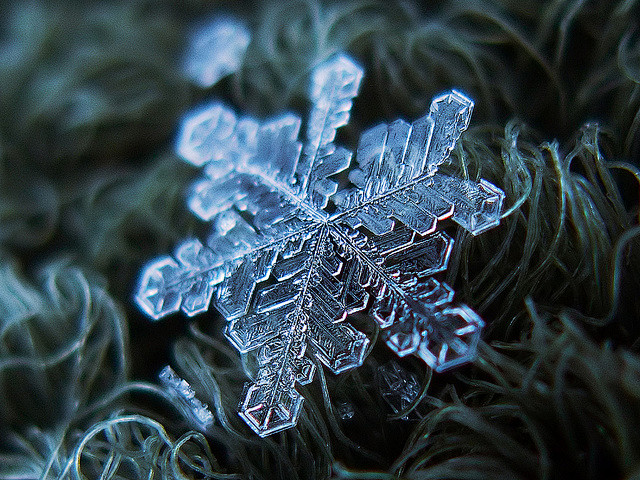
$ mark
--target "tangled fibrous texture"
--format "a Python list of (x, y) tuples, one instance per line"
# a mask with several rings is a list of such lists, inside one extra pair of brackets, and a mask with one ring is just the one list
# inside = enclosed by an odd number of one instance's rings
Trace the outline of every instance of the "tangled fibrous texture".
[[(392, 2), (368, 0), (349, 2), (301, 0), (215, 3), (198, 0), (49, 2), (5, 1), (0, 25), (0, 335), (0, 479), (246, 478), (495, 479), (633, 478), (640, 475), (640, 296), (640, 169), (640, 2), (632, 0), (485, 1)], [(174, 130), (183, 111), (214, 96), (244, 112), (263, 118), (287, 110), (306, 112), (308, 76), (315, 66), (339, 50), (355, 56), (368, 73), (339, 143), (353, 148), (360, 133), (377, 122), (422, 116), (434, 94), (456, 86), (476, 100), (473, 128), (465, 132), (444, 171), (463, 177), (487, 179), (507, 193), (501, 226), (476, 238), (452, 229), (456, 241), (446, 278), (462, 301), (477, 310), (488, 323), (476, 363), (454, 373), (434, 375), (413, 357), (394, 361), (418, 383), (418, 392), (398, 410), (390, 407), (380, 372), (392, 357), (376, 344), (375, 322), (363, 316), (349, 319), (372, 338), (372, 348), (362, 368), (336, 377), (318, 368), (319, 382), (301, 388), (306, 401), (298, 427), (261, 440), (235, 414), (245, 381), (256, 370), (255, 357), (239, 354), (222, 338), (223, 320), (212, 313), (189, 323), (179, 316), (151, 326), (132, 306), (131, 295), (141, 265), (188, 235), (203, 235), (203, 228), (184, 208), (185, 189), (196, 173), (173, 155)], [(196, 86), (180, 70), (180, 52), (194, 22), (218, 13), (220, 5), (246, 22), (253, 35), (241, 68), (206, 91)], [(157, 385), (157, 372), (170, 362), (215, 417), (210, 430), (199, 431), (184, 403)]]

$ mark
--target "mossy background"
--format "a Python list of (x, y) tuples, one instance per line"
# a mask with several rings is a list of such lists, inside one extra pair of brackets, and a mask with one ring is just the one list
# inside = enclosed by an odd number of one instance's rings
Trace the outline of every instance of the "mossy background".
[[(350, 2), (277, 1), (256, 3), (154, 0), (45, 2), (1, 1), (0, 37), (0, 479), (61, 478), (213, 478), (601, 479), (640, 478), (640, 188), (640, 2), (601, 0), (512, 1)], [(445, 169), (463, 176), (487, 178), (507, 193), (502, 225), (476, 238), (452, 228), (457, 243), (445, 279), (457, 290), (457, 299), (475, 308), (487, 323), (477, 362), (452, 373), (433, 375), (418, 358), (396, 360), (422, 381), (422, 392), (407, 412), (394, 414), (382, 398), (376, 372), (393, 354), (377, 345), (360, 369), (336, 377), (321, 370), (315, 383), (301, 388), (306, 400), (298, 427), (261, 440), (235, 414), (245, 378), (241, 357), (221, 336), (223, 321), (214, 311), (189, 322), (179, 314), (153, 325), (133, 306), (132, 295), (141, 266), (156, 255), (170, 251), (180, 239), (206, 230), (185, 208), (185, 191), (198, 172), (179, 160), (172, 149), (180, 116), (206, 98), (221, 98), (241, 111), (264, 117), (288, 109), (306, 116), (308, 74), (314, 66), (338, 50), (348, 51), (367, 71), (348, 126), (340, 134), (340, 142), (353, 149), (363, 129), (383, 120), (416, 118), (426, 110), (433, 95), (451, 87), (461, 88), (477, 101), (472, 123)], [(191, 26), (220, 12), (233, 13), (248, 23), (253, 37), (241, 70), (208, 90), (197, 89), (180, 71), (181, 57)], [(213, 410), (217, 422), (206, 435), (193, 431), (179, 406), (156, 385), (157, 372), (170, 362)], [(375, 339), (375, 324), (365, 317), (353, 319)], [(344, 419), (336, 412), (345, 402), (353, 406), (353, 417)]]

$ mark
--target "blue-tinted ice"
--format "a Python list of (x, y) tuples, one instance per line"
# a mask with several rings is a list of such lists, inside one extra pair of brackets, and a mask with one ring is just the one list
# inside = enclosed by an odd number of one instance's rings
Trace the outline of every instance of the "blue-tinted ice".
[[(473, 359), (483, 322), (469, 306), (452, 304), (453, 290), (431, 276), (446, 269), (454, 240), (438, 229), (439, 222), (449, 218), (475, 235), (499, 223), (504, 193), (484, 179), (478, 183), (437, 172), (468, 125), (474, 102), (455, 89), (435, 98), (427, 115), (409, 124), (401, 120), (372, 127), (362, 134), (353, 160), (351, 151), (334, 144), (336, 130), (346, 124), (364, 72), (346, 55), (338, 55), (315, 68), (310, 89), (312, 108), (304, 137), (299, 141), (301, 120), (290, 112), (265, 121), (239, 116), (221, 103), (212, 103), (185, 117), (176, 149), (185, 160), (204, 169), (204, 176), (193, 185), (188, 201), (191, 210), (204, 221), (211, 222), (211, 233), (204, 242), (189, 238), (178, 247), (174, 255), (155, 259), (143, 271), (135, 301), (153, 320), (181, 309), (189, 316), (206, 310), (212, 303), (227, 320), (225, 335), (240, 352), (255, 352), (259, 369), (252, 383), (248, 383), (239, 415), (262, 437), (295, 425), (304, 400), (295, 387), (312, 381), (315, 369), (314, 356), (336, 374), (362, 365), (370, 339), (345, 320), (350, 313), (367, 311), (378, 321), (387, 345), (399, 355), (416, 354), (438, 372)], [(351, 186), (340, 189), (335, 175), (347, 171)]]

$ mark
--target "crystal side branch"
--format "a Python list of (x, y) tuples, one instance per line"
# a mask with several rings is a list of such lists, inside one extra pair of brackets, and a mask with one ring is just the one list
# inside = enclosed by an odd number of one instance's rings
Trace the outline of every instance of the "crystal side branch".
[(386, 344), (400, 356), (415, 354), (439, 372), (473, 359), (483, 322), (467, 305), (452, 305), (453, 290), (431, 276), (447, 268), (453, 240), (437, 229), (438, 222), (449, 218), (475, 235), (499, 224), (504, 193), (484, 179), (478, 183), (440, 174), (437, 167), (447, 159), (462, 131), (468, 126), (474, 102), (455, 90), (435, 98), (427, 115), (410, 124), (400, 120), (370, 128), (361, 137), (356, 154), (357, 165), (349, 170), (350, 187), (339, 190), (333, 176), (352, 167), (351, 152), (334, 144), (336, 129), (346, 124), (364, 72), (345, 55), (339, 55), (315, 68), (310, 91), (312, 109), (303, 144), (299, 140), (300, 118), (288, 113), (262, 123), (250, 117), (239, 117), (223, 104), (213, 103), (187, 116), (179, 135), (178, 152), (187, 162), (204, 167), (204, 177), (193, 185), (188, 204), (196, 215), (213, 226), (205, 244), (190, 238), (178, 246), (173, 256), (159, 257), (143, 270), (135, 300), (153, 320), (181, 309), (188, 317), (207, 310), (212, 303), (227, 320), (225, 335), (241, 353), (255, 352), (259, 366), (253, 382), (248, 384), (239, 414), (258, 435), (265, 436), (296, 425), (303, 399), (294, 387), (313, 381), (315, 357), (336, 374), (362, 365), (370, 340), (345, 320), (349, 314), (367, 310), (380, 325)]

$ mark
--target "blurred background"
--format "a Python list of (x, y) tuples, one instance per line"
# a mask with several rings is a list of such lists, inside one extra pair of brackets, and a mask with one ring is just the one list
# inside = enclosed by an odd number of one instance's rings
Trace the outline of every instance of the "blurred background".
[[(310, 1), (26, 1), (0, 1), (0, 478), (468, 478), (634, 478), (640, 475), (640, 252), (638, 218), (640, 167), (640, 4), (632, 0), (330, 2)], [(307, 399), (299, 427), (261, 440), (235, 414), (246, 377), (243, 360), (222, 336), (223, 318), (211, 311), (190, 322), (178, 314), (152, 325), (131, 301), (141, 267), (155, 256), (169, 252), (184, 237), (204, 234), (208, 228), (191, 215), (183, 200), (198, 171), (176, 157), (174, 140), (184, 114), (208, 99), (220, 99), (238, 111), (261, 118), (292, 110), (304, 119), (309, 109), (307, 90), (311, 69), (338, 51), (346, 51), (366, 69), (349, 125), (339, 132), (339, 143), (354, 150), (360, 133), (377, 122), (422, 117), (435, 93), (458, 87), (476, 101), (473, 118), (445, 169), (462, 177), (485, 178), (506, 191), (505, 216), (500, 227), (476, 238), (451, 228), (456, 243), (450, 267), (443, 277), (487, 323), (478, 361), (453, 373), (434, 375), (416, 358), (395, 359), (383, 346), (374, 348), (361, 369), (336, 377), (329, 373), (300, 390)], [(198, 27), (221, 15), (238, 19), (252, 37), (239, 65), (211, 86), (201, 85), (185, 67), (185, 58)], [(157, 385), (157, 373), (169, 362), (192, 386), (216, 417), (210, 431), (198, 432), (184, 407)], [(383, 373), (392, 369), (410, 388), (407, 398), (388, 401)], [(354, 318), (367, 334), (376, 335), (368, 318)]]

